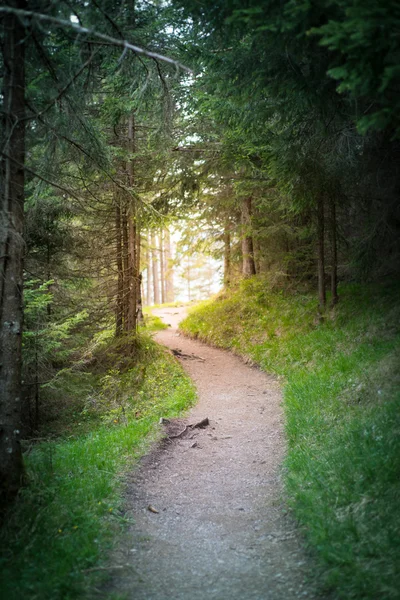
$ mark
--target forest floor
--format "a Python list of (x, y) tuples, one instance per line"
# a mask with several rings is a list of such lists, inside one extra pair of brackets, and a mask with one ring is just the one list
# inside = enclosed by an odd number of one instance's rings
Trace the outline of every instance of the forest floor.
[[(166, 424), (165, 432), (169, 436), (150, 453), (129, 476), (126, 500), (126, 514), (133, 522), (113, 557), (113, 564), (120, 566), (104, 591), (106, 597), (146, 600), (228, 600), (283, 600), (319, 597), (311, 574), (313, 570), (291, 518), (287, 513), (283, 499), (281, 472), (285, 449), (280, 388), (276, 380), (230, 353), (181, 336), (177, 332), (177, 324), (185, 317), (185, 308), (160, 308), (154, 312), (171, 326), (156, 334), (157, 341), (180, 354), (181, 362), (197, 386), (199, 400), (186, 419)], [(203, 428), (188, 427), (180, 436), (186, 425), (197, 423), (207, 417), (210, 424)]]

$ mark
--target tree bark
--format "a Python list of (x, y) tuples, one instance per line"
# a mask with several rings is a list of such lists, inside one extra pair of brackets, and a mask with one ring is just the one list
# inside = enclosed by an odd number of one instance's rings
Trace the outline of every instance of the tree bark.
[(187, 260), (187, 267), (186, 271), (187, 275), (187, 284), (188, 300), (190, 303), (191, 299), (191, 267), (190, 256), (188, 253)]
[(242, 246), (243, 268), (243, 274), (246, 278), (256, 274), (254, 256), (253, 239), (251, 233), (251, 208), (252, 200), (250, 196), (242, 199)]
[(165, 266), (166, 264), (165, 273), (166, 295), (166, 301), (169, 303), (174, 302), (173, 270), (172, 259), (170, 231), (167, 227), (164, 232), (164, 244)]
[(318, 290), (319, 306), (321, 310), (324, 310), (326, 306), (326, 297), (325, 274), (325, 264), (324, 241), (325, 226), (324, 219), (324, 200), (323, 196), (319, 196), (317, 203), (317, 254), (318, 276)]
[(223, 277), (224, 283), (224, 287), (229, 288), (231, 284), (231, 242), (230, 225), (228, 221), (226, 221), (224, 227), (224, 279)]
[(147, 299), (147, 304), (149, 307), (152, 303), (151, 269), (151, 250), (150, 252), (151, 242), (150, 233), (148, 233), (147, 236), (146, 260), (147, 270), (147, 295), (146, 293)]
[(116, 240), (116, 254), (117, 276), (117, 286), (116, 309), (116, 319), (115, 328), (116, 336), (120, 336), (122, 334), (123, 326), (123, 272), (122, 249), (121, 215), (121, 212), (119, 203), (118, 192), (115, 190), (115, 218)]
[(260, 257), (260, 246), (259, 241), (255, 236), (253, 239), (253, 253), (254, 257), (255, 273), (259, 274), (261, 269), (260, 264), (261, 264)]
[[(21, 19), (12, 15), (4, 15), (3, 20), (3, 105), (4, 109), (1, 147), (3, 154), (1, 161), (0, 249), (0, 501), (3, 505), (14, 496), (20, 487), (23, 471), (23, 466), (20, 442), (21, 420), (21, 381), (23, 306), (23, 263), (24, 245), (22, 236), (24, 225), (24, 182), (25, 142), (25, 39), (26, 33)], [(8, 5), (20, 9), (25, 9), (25, 0), (9, 0)]]
[(140, 269), (141, 257), (141, 233), (139, 225), (137, 221), (136, 230), (136, 263), (135, 267), (136, 287), (136, 327), (139, 323), (143, 324), (144, 320), (142, 306), (142, 274)]
[(129, 197), (128, 202), (129, 207), (128, 216), (129, 254), (128, 261), (127, 290), (128, 294), (127, 303), (127, 331), (132, 331), (136, 330), (137, 312), (137, 289), (138, 283), (137, 260), (137, 228), (136, 201), (133, 193), (133, 189), (135, 184), (135, 167), (134, 160), (135, 144), (135, 123), (134, 116), (132, 113), (128, 119), (128, 133), (127, 138), (128, 150), (131, 155), (128, 159), (126, 169), (127, 172), (128, 186), (132, 191)]
[(330, 204), (330, 231), (331, 253), (331, 304), (333, 308), (337, 304), (339, 300), (337, 286), (338, 286), (337, 267), (337, 231), (336, 212), (336, 208), (335, 199), (331, 197)]
[(129, 243), (128, 224), (127, 209), (125, 199), (124, 200), (121, 207), (122, 245), (123, 275), (123, 293), (122, 297), (123, 303), (123, 326), (125, 331), (128, 331), (129, 313)]
[(151, 234), (152, 258), (152, 264), (153, 284), (154, 304), (160, 304), (160, 297), (159, 276), (159, 272), (158, 255), (159, 251), (157, 247), (157, 242), (156, 237), (154, 233)]
[(131, 332), (136, 329), (137, 303), (137, 286), (138, 274), (136, 271), (137, 255), (136, 257), (137, 243), (137, 231), (135, 217), (131, 212), (129, 219), (129, 280), (128, 303), (128, 317), (127, 330)]
[(161, 229), (159, 234), (160, 246), (160, 273), (161, 277), (160, 281), (161, 301), (164, 304), (166, 301), (166, 293), (165, 270), (166, 272), (165, 265), (165, 256), (163, 238), (163, 230)]

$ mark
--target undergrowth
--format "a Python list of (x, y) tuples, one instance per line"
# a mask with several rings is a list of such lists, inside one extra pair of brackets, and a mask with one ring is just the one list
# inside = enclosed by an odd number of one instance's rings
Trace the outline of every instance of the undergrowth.
[(333, 311), (327, 311), (322, 322), (317, 316), (317, 306), (313, 295), (272, 292), (266, 281), (252, 279), (244, 282), (238, 290), (223, 294), (195, 309), (181, 325), (181, 329), (190, 335), (249, 357), (267, 371), (283, 378), (288, 452), (285, 467), (286, 487), (289, 501), (322, 568), (322, 579), (327, 589), (334, 590), (337, 596), (345, 599), (394, 600), (399, 598), (400, 582), (400, 428), (400, 320), (399, 285), (394, 283), (367, 286), (347, 285), (340, 288), (340, 303)]
[(102, 338), (97, 340), (85, 372), (64, 371), (53, 383), (47, 397), (53, 396), (53, 403), (66, 403), (69, 397), (74, 400), (74, 411), (63, 410), (58, 436), (28, 447), (25, 456), (27, 481), (0, 534), (0, 583), (1, 597), (8, 600), (71, 600), (84, 597), (100, 583), (107, 570), (100, 569), (106, 560), (116, 534), (126, 522), (123, 505), (123, 474), (146, 449), (151, 441), (160, 433), (156, 425), (161, 417), (177, 417), (194, 402), (195, 394), (193, 386), (176, 361), (148, 337), (143, 335), (133, 338), (124, 337), (119, 341), (112, 341), (112, 334), (102, 334)]

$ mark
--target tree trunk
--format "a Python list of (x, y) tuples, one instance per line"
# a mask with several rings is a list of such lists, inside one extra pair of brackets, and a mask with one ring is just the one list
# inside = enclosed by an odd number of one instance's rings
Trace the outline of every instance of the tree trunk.
[(253, 240), (254, 252), (254, 258), (255, 268), (256, 274), (260, 274), (262, 269), (262, 265), (261, 252), (260, 242), (258, 238), (254, 236)]
[(188, 300), (190, 303), (191, 299), (191, 267), (190, 256), (188, 253), (187, 260), (188, 260), (187, 267), (187, 282)]
[(231, 284), (231, 242), (230, 225), (228, 221), (226, 221), (224, 227), (224, 287), (229, 288)]
[(317, 203), (317, 252), (318, 274), (318, 294), (320, 311), (326, 308), (325, 268), (324, 239), (324, 231), (325, 227), (324, 220), (324, 200), (323, 196), (319, 196)]
[(144, 320), (142, 306), (142, 274), (140, 270), (141, 254), (141, 234), (139, 225), (137, 222), (136, 231), (136, 264), (135, 268), (136, 282), (136, 303), (137, 307), (136, 310), (136, 326), (139, 324), (143, 324)]
[(154, 304), (160, 304), (160, 295), (159, 278), (159, 274), (158, 255), (159, 251), (157, 247), (157, 242), (156, 237), (154, 233), (151, 234), (152, 258), (152, 264), (153, 284)]
[(163, 304), (166, 302), (166, 293), (165, 270), (166, 272), (165, 265), (165, 257), (163, 239), (163, 230), (161, 229), (159, 234), (160, 246), (160, 268), (161, 280), (160, 284), (161, 292), (161, 300)]
[(335, 200), (333, 197), (330, 201), (330, 231), (331, 253), (331, 303), (332, 307), (336, 305), (339, 299), (338, 294), (337, 287), (338, 283), (337, 272), (337, 236), (336, 211), (336, 207)]
[[(21, 363), (23, 315), (23, 262), (24, 244), (22, 239), (24, 224), (24, 172), (25, 150), (25, 50), (24, 42), (26, 33), (21, 18), (6, 14), (3, 18), (3, 38), (2, 42), (4, 69), (3, 74), (3, 126), (1, 171), (0, 242), (0, 503), (4, 504), (13, 497), (20, 487), (23, 470), (20, 442), (21, 420)], [(9, 0), (9, 6), (25, 10), (25, 1), (17, 0)]]
[(170, 303), (175, 301), (174, 300), (173, 271), (172, 261), (171, 244), (170, 233), (167, 227), (164, 232), (164, 245), (165, 267), (165, 276), (166, 298), (166, 302)]
[(123, 274), (123, 293), (122, 297), (123, 303), (123, 322), (124, 330), (128, 331), (129, 315), (129, 246), (128, 223), (126, 203), (125, 204), (125, 198), (121, 208), (122, 243)]
[(151, 269), (151, 250), (150, 252), (151, 242), (150, 233), (148, 233), (147, 236), (146, 260), (147, 270), (147, 304), (149, 307), (152, 303)]
[(128, 159), (126, 169), (127, 172), (128, 186), (132, 191), (128, 200), (129, 209), (128, 213), (129, 223), (129, 249), (127, 285), (128, 298), (127, 300), (128, 314), (126, 330), (130, 332), (136, 330), (137, 308), (137, 283), (138, 279), (137, 264), (137, 228), (136, 201), (133, 192), (133, 188), (135, 184), (135, 167), (133, 154), (135, 151), (135, 125), (134, 116), (132, 113), (128, 119), (128, 123), (127, 148), (131, 155)]
[(116, 320), (115, 327), (116, 336), (120, 336), (122, 334), (123, 324), (123, 271), (122, 248), (121, 216), (121, 212), (119, 203), (118, 192), (115, 190), (115, 217), (116, 239), (116, 254), (117, 276), (117, 286), (116, 309)]
[(136, 329), (137, 293), (137, 284), (138, 274), (136, 271), (137, 255), (136, 257), (137, 243), (137, 231), (135, 217), (131, 212), (129, 220), (129, 281), (128, 304), (128, 319), (127, 330), (131, 332)]
[(254, 257), (253, 239), (251, 233), (251, 196), (250, 196), (242, 200), (242, 245), (243, 267), (243, 274), (246, 278), (256, 274), (256, 270), (255, 266)]

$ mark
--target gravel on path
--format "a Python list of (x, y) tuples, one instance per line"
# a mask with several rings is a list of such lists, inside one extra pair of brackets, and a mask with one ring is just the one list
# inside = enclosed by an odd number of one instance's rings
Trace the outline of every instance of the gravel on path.
[(285, 451), (280, 388), (276, 380), (228, 352), (213, 348), (177, 334), (177, 324), (184, 316), (184, 308), (165, 308), (154, 312), (172, 326), (158, 333), (155, 339), (167, 347), (187, 356), (180, 360), (197, 386), (200, 402), (191, 410), (187, 420), (174, 423), (174, 433), (182, 431), (186, 424), (197, 423), (208, 416), (210, 423), (206, 428), (188, 428), (183, 435), (164, 443), (144, 458), (131, 476), (127, 493), (127, 513), (135, 520), (112, 560), (125, 567), (117, 571), (106, 591), (130, 600), (268, 600), (317, 599), (318, 595), (313, 582), (312, 567), (301, 545), (293, 521), (287, 516), (282, 498), (281, 467)]

